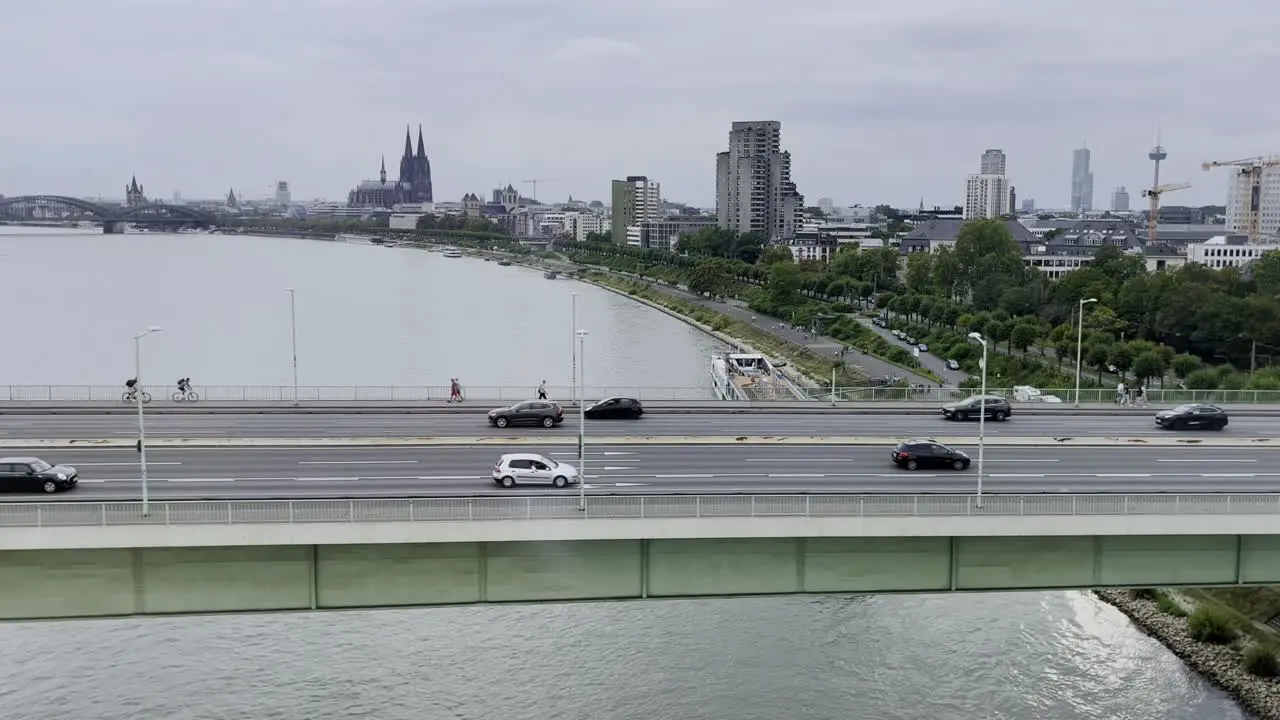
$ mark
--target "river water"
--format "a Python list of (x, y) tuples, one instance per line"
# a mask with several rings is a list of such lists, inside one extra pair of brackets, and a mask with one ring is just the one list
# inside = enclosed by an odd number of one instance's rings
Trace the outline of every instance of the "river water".
[[(1110, 607), (1082, 593), (1044, 593), (662, 601), (0, 625), (0, 717), (4, 720), (344, 720), (352, 717), (379, 720), (918, 720), (1235, 720), (1245, 717), (1232, 703)], [(579, 320), (603, 346), (586, 371), (617, 384), (703, 384), (706, 355), (717, 346), (671, 318), (604, 291), (472, 259), (451, 260), (419, 252), (267, 238), (36, 233), (0, 227), (0, 263), (11, 281), (0, 286), (6, 330), (37, 348), (94, 347), (96, 352), (9, 353), (0, 383), (111, 382), (128, 371), (130, 334), (151, 323), (165, 325), (168, 337), (148, 348), (150, 363), (215, 384), (283, 383), (288, 371), (286, 285), (298, 288), (300, 349), (304, 384), (437, 382), (452, 373), (517, 384), (562, 370), (571, 321), (565, 309), (570, 288), (579, 292)]]

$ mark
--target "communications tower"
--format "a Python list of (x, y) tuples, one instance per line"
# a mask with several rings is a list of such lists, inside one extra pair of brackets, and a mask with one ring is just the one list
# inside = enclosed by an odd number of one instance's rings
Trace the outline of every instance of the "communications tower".
[(1148, 158), (1154, 162), (1154, 177), (1151, 187), (1156, 188), (1160, 186), (1160, 163), (1168, 157), (1168, 154), (1160, 143), (1160, 133), (1158, 129), (1155, 145), (1148, 154)]

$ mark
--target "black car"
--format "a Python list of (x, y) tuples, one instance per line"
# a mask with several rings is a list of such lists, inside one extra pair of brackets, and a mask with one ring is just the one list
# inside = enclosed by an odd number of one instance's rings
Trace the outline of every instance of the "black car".
[(1227, 412), (1217, 406), (1206, 404), (1184, 404), (1169, 410), (1157, 412), (1155, 416), (1155, 423), (1158, 427), (1171, 430), (1198, 429), (1223, 430), (1229, 423), (1229, 418)]
[(968, 469), (971, 461), (968, 455), (961, 451), (947, 446), (928, 438), (913, 438), (898, 444), (890, 454), (895, 465), (911, 470), (923, 468), (949, 468), (959, 471)]
[(38, 458), (30, 457), (2, 457), (0, 461), (0, 490), (25, 492), (42, 491), (49, 494), (71, 489), (76, 486), (78, 481), (78, 470), (74, 467), (59, 465), (53, 465)]
[(1011, 416), (1012, 412), (1011, 406), (1007, 399), (997, 395), (986, 395), (983, 403), (984, 396), (976, 395), (961, 401), (944, 405), (941, 409), (942, 414), (946, 419), (962, 421), (972, 419), (978, 419), (982, 413), (984, 404), (987, 419), (1002, 421)]
[(562, 423), (564, 418), (564, 411), (557, 403), (545, 400), (532, 400), (522, 402), (508, 407), (491, 410), (488, 414), (489, 423), (499, 428), (504, 428), (510, 425), (539, 425), (549, 428)]
[(630, 398), (615, 397), (602, 400), (589, 406), (584, 409), (585, 417), (589, 419), (639, 419), (644, 413), (644, 409), (640, 401)]

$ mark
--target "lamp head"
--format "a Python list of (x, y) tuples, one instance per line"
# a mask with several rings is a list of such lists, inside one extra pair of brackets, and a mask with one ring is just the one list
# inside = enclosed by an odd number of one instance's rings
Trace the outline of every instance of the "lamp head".
[(971, 332), (967, 335), (969, 339), (974, 342), (985, 345), (985, 339), (980, 333), (976, 332)]
[(147, 333), (153, 333), (162, 332), (163, 328), (159, 326), (153, 325), (147, 327), (146, 330)]
[(291, 287), (284, 288), (285, 292), (286, 292), (291, 294), (295, 292), (295, 288)]
[(1097, 298), (1090, 298), (1088, 299), (1083, 299), (1080, 301), (1082, 305), (1087, 304), (1098, 302)]

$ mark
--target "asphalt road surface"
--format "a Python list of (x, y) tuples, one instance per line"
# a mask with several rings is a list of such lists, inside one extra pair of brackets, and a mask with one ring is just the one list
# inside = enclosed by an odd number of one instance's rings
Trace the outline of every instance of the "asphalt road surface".
[[(491, 472), (501, 448), (454, 446), (450, 447), (157, 449), (149, 452), (149, 488), (154, 499), (337, 498), (463, 496), (510, 493), (493, 485)], [(897, 469), (889, 460), (889, 449), (822, 446), (672, 446), (590, 446), (587, 454), (588, 491), (608, 494), (725, 493), (952, 493), (972, 491), (977, 478), (976, 464), (967, 471)], [(1280, 492), (1280, 472), (1270, 461), (1276, 451), (1203, 446), (1175, 448), (988, 448), (985, 458), (984, 490), (993, 493), (1123, 493)], [(82, 449), (57, 451), (5, 450), (10, 454), (36, 454), (51, 462), (74, 465), (81, 470), (81, 485), (73, 491), (56, 495), (4, 493), (2, 501), (130, 501), (140, 498), (137, 457), (132, 449)], [(560, 461), (576, 463), (576, 450), (569, 446), (518, 449), (542, 453)], [(530, 486), (516, 491), (542, 493), (578, 492)]]
[[(547, 433), (577, 435), (578, 417), (567, 412), (563, 425), (553, 428), (530, 427), (495, 429), (480, 414), (402, 415), (353, 414), (226, 414), (192, 415), (156, 414), (147, 417), (147, 434), (156, 437), (415, 437), (536, 436)], [(651, 413), (637, 420), (587, 420), (587, 435), (675, 436), (740, 435), (769, 436), (906, 436), (913, 435), (978, 436), (979, 422), (948, 422), (939, 415), (780, 414), (752, 413), (699, 414)], [(1153, 426), (1153, 411), (1100, 415), (1044, 414), (1020, 416), (1016, 414), (1002, 423), (986, 422), (986, 434), (999, 437), (1155, 436), (1168, 433)], [(123, 415), (0, 415), (0, 439), (117, 439), (137, 437), (137, 416)], [(1206, 435), (1230, 437), (1280, 437), (1280, 417), (1234, 417), (1226, 431)]]

